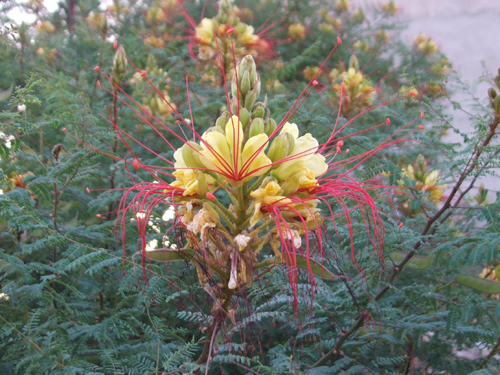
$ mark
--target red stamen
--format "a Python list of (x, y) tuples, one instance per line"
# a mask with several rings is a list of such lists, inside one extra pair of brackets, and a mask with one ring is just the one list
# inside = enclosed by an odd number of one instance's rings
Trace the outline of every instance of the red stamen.
[(387, 125), (390, 125), (391, 121), (390, 118), (387, 118), (386, 121)]
[(337, 37), (338, 46), (339, 45), (343, 44), (342, 43), (341, 39), (339, 38), (341, 37)]
[(140, 75), (143, 77), (145, 77), (147, 73), (144, 69), (143, 71), (141, 71)]
[(348, 148), (346, 151), (346, 153), (347, 155), (350, 151)]
[(421, 115), (421, 119), (425, 118), (424, 117), (424, 113), (422, 110)]
[(101, 84), (99, 80), (97, 80), (96, 84), (99, 88), (101, 85)]
[(118, 46), (118, 42), (116, 39), (113, 45), (113, 46), (115, 50)]
[(206, 198), (210, 200), (216, 200), (216, 197), (214, 196), (215, 195), (209, 192), (206, 193)]
[(90, 190), (87, 186), (86, 190), (88, 194), (89, 193), (90, 195)]
[(65, 132), (66, 132), (66, 128), (63, 128), (62, 131)]
[(342, 141), (338, 141), (337, 144), (338, 147), (342, 147), (344, 144), (344, 142)]
[(410, 91), (409, 94), (409, 95), (413, 96), (416, 95), (414, 91)]
[(96, 215), (97, 218), (101, 218), (103, 216), (100, 214), (96, 214)]
[(234, 32), (235, 28), (233, 27), (229, 29), (226, 31), (226, 34), (232, 34), (230, 33)]
[(421, 125), (417, 127), (419, 128), (418, 129), (422, 130), (426, 128), (422, 125)]
[(133, 163), (133, 166), (136, 170), (139, 169), (139, 163), (137, 159), (135, 159)]
[(94, 66), (94, 71), (99, 71), (100, 69), (99, 65), (98, 67), (97, 65), (95, 68)]
[(318, 85), (318, 81), (317, 80), (313, 80), (312, 83), (314, 86)]
[(401, 221), (398, 226), (400, 228), (402, 228), (404, 225)]

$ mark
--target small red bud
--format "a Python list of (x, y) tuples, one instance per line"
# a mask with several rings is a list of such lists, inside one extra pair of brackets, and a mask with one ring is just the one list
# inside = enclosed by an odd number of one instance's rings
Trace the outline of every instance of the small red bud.
[(113, 45), (113, 46), (115, 50), (118, 46), (118, 42), (116, 39)]
[(424, 117), (424, 113), (422, 110), (421, 115), (421, 119), (425, 118)]
[(101, 86), (100, 82), (101, 81), (97, 80), (96, 84), (99, 88)]
[(229, 29), (226, 31), (226, 34), (232, 34), (230, 33), (234, 32), (235, 28), (233, 27)]
[(404, 225), (401, 221), (398, 226), (400, 228), (402, 228)]
[(88, 194), (89, 193), (90, 195), (90, 190), (87, 186), (86, 190)]
[(209, 192), (206, 193), (206, 198), (210, 200), (216, 200), (216, 197), (214, 196), (215, 195)]
[(390, 118), (387, 118), (386, 121), (387, 125), (390, 125), (391, 123), (391, 122)]
[(338, 45), (341, 45), (342, 43), (341, 39), (339, 38), (341, 37), (337, 37), (337, 41)]
[(62, 131), (65, 132), (66, 132), (66, 128), (63, 128)]
[(97, 65), (95, 68), (94, 66), (94, 71), (99, 71), (100, 69), (99, 65), (98, 67)]
[(418, 129), (422, 130), (426, 128), (422, 125), (421, 125), (417, 127), (419, 128)]
[(100, 214), (96, 214), (96, 215), (97, 218), (101, 218), (103, 216)]
[(409, 94), (409, 95), (414, 96), (415, 94), (415, 92), (414, 91), (410, 91)]
[(136, 158), (133, 162), (133, 166), (136, 170), (139, 169), (139, 163), (137, 159)]
[(143, 77), (146, 76), (147, 72), (144, 70), (145, 71), (141, 71), (140, 75)]
[(318, 85), (318, 81), (317, 80), (313, 80), (312, 84), (315, 86)]

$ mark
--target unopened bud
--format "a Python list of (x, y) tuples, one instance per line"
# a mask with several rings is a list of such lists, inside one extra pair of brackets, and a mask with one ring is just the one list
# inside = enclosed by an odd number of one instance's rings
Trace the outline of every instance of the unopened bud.
[(256, 118), (251, 122), (249, 132), (249, 137), (251, 137), (264, 133), (264, 121), (261, 119), (263, 118)]
[(495, 99), (497, 97), (497, 93), (495, 89), (494, 88), (490, 88), (488, 91), (488, 94), (490, 98)]
[[(268, 154), (269, 159), (274, 163), (287, 157), (289, 152), (290, 145), (286, 133), (284, 133), (279, 135), (275, 138), (271, 144)], [(273, 166), (275, 169), (278, 165)]]
[(225, 135), (225, 132), (223, 127), (218, 125), (215, 126), (211, 127), (206, 130), (205, 133), (216, 132), (214, 131), (219, 132), (224, 135)]
[(229, 120), (231, 116), (230, 115), (228, 111), (224, 111), (221, 115), (216, 121), (216, 126), (224, 127)]
[(349, 68), (353, 68), (357, 71), (359, 71), (359, 61), (355, 55), (353, 54), (352, 54), (349, 61)]
[(264, 103), (260, 102), (256, 102), (252, 109), (252, 118), (263, 118), (265, 114), (265, 108)]
[(248, 92), (246, 96), (244, 105), (245, 107), (246, 108), (250, 110), (257, 99), (260, 93), (261, 84), (260, 81), (260, 77), (256, 82), (254, 87)]
[(194, 142), (190, 141), (183, 146), (181, 150), (182, 152), (182, 157), (185, 163), (188, 168), (199, 168), (203, 167), (199, 154), (196, 150), (201, 151), (202, 147), (198, 144)]
[(127, 61), (125, 57), (125, 52), (123, 46), (120, 46), (117, 50), (114, 57), (113, 61), (112, 78), (114, 83), (119, 84), (121, 83), (125, 75), (126, 71)]
[(494, 110), (495, 108), (496, 113), (500, 113), (500, 96), (498, 96), (495, 98), (494, 105)]
[(265, 121), (264, 126), (264, 131), (267, 136), (270, 137), (277, 127), (277, 124), (275, 120), (271, 118), (269, 118)]
[(291, 154), (294, 148), (295, 144), (295, 139), (292, 134), (287, 132), (280, 133), (286, 136), (288, 141), (288, 146), (289, 144), (287, 156)]
[(239, 117), (240, 121), (242, 124), (243, 129), (247, 129), (246, 128), (249, 123), (250, 118), (250, 114), (248, 110), (247, 109), (243, 107), (244, 108), (240, 108)]
[(251, 86), (250, 85), (250, 81), (249, 72), (247, 71), (245, 71), (242, 77), (238, 77), (240, 78), (240, 91), (242, 95), (246, 95), (246, 93), (250, 90)]

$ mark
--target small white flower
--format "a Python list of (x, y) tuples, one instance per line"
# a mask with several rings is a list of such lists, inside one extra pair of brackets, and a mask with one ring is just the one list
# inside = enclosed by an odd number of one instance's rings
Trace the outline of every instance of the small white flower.
[(17, 109), (19, 113), (24, 113), (26, 110), (26, 106), (25, 104), (22, 104), (18, 105)]
[(242, 234), (238, 234), (234, 239), (235, 242), (238, 246), (240, 251), (243, 251), (246, 247), (251, 239), (251, 238), (247, 236)]
[(5, 293), (0, 293), (0, 301), (7, 301), (9, 300), (9, 296)]

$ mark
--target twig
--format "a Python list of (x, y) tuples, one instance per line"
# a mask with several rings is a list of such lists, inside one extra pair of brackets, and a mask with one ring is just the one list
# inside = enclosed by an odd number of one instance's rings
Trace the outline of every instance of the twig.
[(499, 338), (489, 354), (477, 368), (477, 370), (479, 370), (485, 368), (488, 363), (500, 349), (500, 338)]

